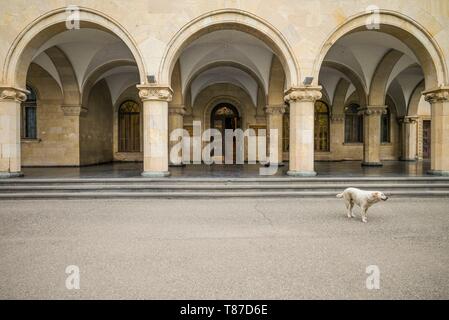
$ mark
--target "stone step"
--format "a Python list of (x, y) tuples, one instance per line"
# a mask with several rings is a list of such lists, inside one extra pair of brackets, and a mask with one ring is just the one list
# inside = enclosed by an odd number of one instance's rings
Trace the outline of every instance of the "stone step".
[[(232, 192), (200, 192), (186, 191), (184, 192), (83, 192), (73, 193), (69, 192), (49, 193), (45, 192), (21, 193), (8, 193), (0, 194), (0, 199), (39, 199), (43, 200), (48, 199), (85, 199), (108, 198), (112, 198), (116, 199), (121, 198), (206, 198), (255, 198), (253, 197), (268, 198), (293, 197), (300, 198), (313, 198), (317, 197), (326, 198), (335, 198), (335, 192), (298, 191), (278, 192), (273, 191), (265, 192), (250, 191), (240, 192), (230, 191)], [(406, 191), (401, 190), (399, 191), (388, 191), (389, 197), (449, 197), (449, 191), (427, 191), (423, 190), (417, 191), (412, 190)]]
[(130, 183), (128, 184), (57, 184), (21, 185), (0, 185), (0, 193), (37, 192), (93, 192), (116, 191), (126, 192), (149, 191), (160, 192), (193, 191), (207, 191), (211, 192), (240, 190), (243, 191), (256, 191), (260, 190), (269, 191), (325, 191), (340, 192), (348, 187), (354, 187), (362, 189), (379, 190), (385, 191), (386, 190), (441, 190), (439, 191), (449, 190), (449, 183), (420, 184), (416, 183), (407, 184), (405, 183), (395, 184), (381, 183), (361, 184), (357, 183), (333, 184), (305, 184), (293, 183), (289, 184), (283, 183), (271, 184), (232, 184), (224, 183), (220, 184), (216, 183), (212, 184), (154, 184)]
[(180, 178), (176, 177), (162, 178), (67, 178), (41, 179), (20, 178), (18, 179), (0, 179), (0, 186), (29, 185), (38, 185), (43, 184), (48, 185), (81, 184), (85, 185), (90, 184), (150, 184), (154, 185), (159, 184), (175, 184), (177, 185), (182, 184), (186, 185), (197, 184), (221, 184), (225, 183), (230, 184), (276, 184), (280, 183), (289, 184), (305, 184), (309, 185), (316, 184), (342, 184), (346, 185), (379, 183), (394, 184), (399, 184), (403, 183), (410, 184), (449, 184), (449, 177), (435, 177), (431, 176), (415, 177), (317, 177), (309, 178), (287, 177), (281, 177), (229, 178), (218, 177), (202, 178)]

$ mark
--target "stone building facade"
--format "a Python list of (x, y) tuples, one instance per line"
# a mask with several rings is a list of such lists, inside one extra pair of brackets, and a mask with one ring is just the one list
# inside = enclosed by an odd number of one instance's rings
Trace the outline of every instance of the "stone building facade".
[(246, 0), (132, 1), (72, 1), (28, 1), (16, 0), (2, 3), (0, 14), (0, 176), (20, 176), (22, 166), (80, 166), (116, 161), (143, 161), (145, 176), (167, 176), (171, 164), (169, 133), (182, 127), (191, 133), (198, 122), (202, 128), (233, 129), (277, 129), (279, 147), (276, 162), (288, 162), (289, 174), (303, 176), (314, 175), (314, 161), (359, 160), (364, 165), (377, 166), (386, 160), (417, 161), (430, 158), (432, 174), (449, 174), (449, 0), (351, 1), (318, 0)]

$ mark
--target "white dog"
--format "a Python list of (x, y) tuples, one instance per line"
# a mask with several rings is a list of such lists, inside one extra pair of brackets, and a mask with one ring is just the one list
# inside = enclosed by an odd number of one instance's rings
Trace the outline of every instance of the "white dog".
[(355, 217), (353, 210), (354, 204), (358, 205), (361, 209), (362, 220), (365, 224), (367, 221), (367, 210), (374, 204), (381, 201), (385, 201), (389, 198), (383, 193), (378, 191), (365, 191), (355, 188), (347, 188), (344, 192), (335, 196), (338, 198), (344, 198), (347, 211), (348, 218)]

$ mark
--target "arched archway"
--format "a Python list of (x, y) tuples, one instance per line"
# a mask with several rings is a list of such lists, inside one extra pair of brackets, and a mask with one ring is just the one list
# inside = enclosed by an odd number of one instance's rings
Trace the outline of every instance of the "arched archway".
[[(19, 35), (10, 47), (5, 61), (4, 70), (2, 77), (4, 83), (20, 88), (24, 86), (26, 78), (26, 71), (34, 55), (40, 46), (55, 35), (66, 30), (66, 23), (68, 15), (66, 6), (49, 12), (29, 24)], [(131, 52), (137, 64), (141, 83), (145, 83), (146, 71), (145, 65), (137, 45), (128, 32), (117, 21), (103, 13), (96, 10), (84, 7), (79, 7), (80, 27), (97, 29), (108, 32), (118, 37), (124, 42)]]
[[(116, 21), (110, 17), (95, 10), (83, 7), (78, 7), (79, 27), (73, 30), (66, 25), (70, 12), (64, 7), (49, 12), (41, 16), (25, 27), (15, 39), (7, 53), (3, 70), (1, 83), (6, 86), (6, 91), (12, 97), (5, 100), (4, 106), (13, 110), (20, 110), (20, 101), (24, 100), (24, 96), (29, 66), (41, 55), (46, 55), (53, 64), (55, 72), (50, 74), (62, 85), (64, 103), (59, 107), (64, 113), (58, 112), (60, 118), (58, 131), (65, 130), (67, 136), (73, 137), (71, 143), (80, 151), (69, 153), (74, 165), (93, 164), (102, 161), (106, 162), (112, 160), (112, 141), (109, 148), (112, 134), (109, 130), (109, 121), (104, 123), (104, 132), (88, 133), (84, 132), (103, 116), (97, 111), (92, 115), (90, 120), (79, 116), (84, 114), (87, 107), (86, 97), (81, 97), (81, 83), (84, 77), (79, 77), (74, 73), (82, 69), (77, 69), (64, 54), (69, 53), (56, 46), (66, 40), (76, 41), (77, 37), (72, 37), (71, 32), (80, 34), (91, 33), (105, 37), (114, 38), (126, 52), (125, 56), (129, 57), (135, 61), (137, 82), (146, 82), (146, 73), (143, 59), (135, 42), (127, 31)], [(14, 145), (14, 152), (0, 159), (2, 164), (0, 171), (13, 172), (20, 172), (21, 166), (21, 143), (19, 135), (12, 135), (0, 140), (0, 144)], [(102, 103), (102, 112), (110, 112), (107, 119), (112, 118), (112, 103), (110, 98), (106, 96), (110, 93), (108, 87), (104, 85), (98, 90), (98, 98)], [(16, 119), (9, 119), (12, 124), (11, 131), (19, 131), (21, 126), (20, 119), (20, 113), (14, 111)], [(98, 153), (99, 157), (94, 157), (88, 162), (83, 162), (83, 157), (88, 155), (92, 150)], [(66, 123), (71, 121), (78, 124), (79, 130), (71, 128), (69, 133)], [(103, 150), (92, 146), (96, 144), (104, 145), (105, 140), (109, 146)], [(85, 71), (86, 73), (100, 61), (95, 60), (93, 65), (89, 64)], [(52, 136), (48, 134), (46, 139), (57, 139), (56, 135)], [(108, 48), (104, 44), (96, 53)], [(97, 56), (92, 55), (92, 62)], [(4, 87), (1, 92), (6, 92)], [(41, 143), (37, 148), (45, 144)], [(70, 71), (65, 73), (60, 71)]]
[[(376, 25), (368, 26), (374, 12), (363, 12), (352, 16), (334, 30), (322, 45), (319, 55), (315, 58), (313, 70), (314, 81), (320, 81), (323, 74), (319, 72), (330, 63), (339, 62), (350, 67), (366, 84), (366, 106), (360, 98), (358, 102), (361, 106), (360, 114), (363, 114), (364, 126), (363, 165), (376, 166), (382, 165), (382, 159), (398, 159), (396, 153), (398, 138), (397, 130), (389, 129), (388, 123), (397, 124), (386, 115), (388, 111), (386, 100), (388, 94), (392, 95), (395, 101), (401, 102), (396, 105), (401, 115), (405, 113), (415, 86), (423, 79), (427, 97), (432, 103), (432, 113), (437, 114), (442, 107), (441, 101), (432, 97), (446, 94), (444, 86), (448, 84), (448, 72), (445, 58), (441, 49), (433, 36), (422, 26), (414, 20), (398, 12), (386, 10), (375, 11), (376, 17)], [(439, 168), (449, 163), (444, 160), (448, 156), (442, 156), (444, 148), (434, 154), (439, 160), (432, 162), (432, 170), (436, 172), (446, 171)], [(435, 134), (445, 131), (446, 125), (444, 121), (436, 122), (441, 128), (431, 131)], [(365, 53), (361, 59), (361, 52), (357, 50), (357, 45), (363, 45)], [(380, 49), (377, 53), (369, 48)], [(344, 150), (350, 150), (343, 145)], [(413, 100), (420, 100), (415, 96)], [(386, 142), (391, 142), (389, 147)], [(374, 66), (374, 72), (370, 69)], [(407, 78), (408, 82), (403, 81)]]
[[(379, 29), (377, 31), (391, 35), (405, 43), (413, 52), (421, 64), (425, 75), (426, 89), (432, 89), (448, 83), (448, 75), (447, 66), (442, 52), (435, 40), (427, 30), (415, 21), (398, 12), (386, 10), (381, 10), (377, 13), (379, 18)], [(328, 52), (335, 43), (344, 36), (359, 31), (367, 30), (366, 25), (371, 12), (363, 12), (350, 18), (334, 30), (322, 45), (320, 52), (314, 62), (313, 71), (314, 81), (318, 82), (321, 66)]]
[(167, 45), (167, 48), (163, 56), (159, 70), (158, 82), (162, 84), (169, 84), (172, 71), (179, 57), (184, 49), (191, 43), (207, 33), (219, 30), (238, 30), (252, 35), (261, 40), (270, 47), (280, 60), (285, 70), (286, 76), (286, 87), (297, 86), (300, 80), (300, 72), (297, 60), (290, 46), (282, 34), (273, 26), (266, 21), (246, 11), (235, 9), (224, 9), (210, 12), (200, 16), (187, 24), (180, 30), (175, 35)]

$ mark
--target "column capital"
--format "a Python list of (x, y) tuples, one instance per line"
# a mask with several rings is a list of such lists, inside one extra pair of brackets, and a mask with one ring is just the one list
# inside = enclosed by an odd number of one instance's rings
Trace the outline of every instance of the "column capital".
[(139, 92), (139, 97), (140, 97), (142, 101), (163, 101), (170, 102), (172, 99), (173, 94), (173, 90), (170, 87), (170, 86), (154, 84), (143, 84), (135, 86), (138, 88)]
[(64, 116), (85, 116), (87, 113), (87, 109), (85, 108), (81, 105), (61, 105), (61, 109), (63, 110)]
[(387, 110), (387, 106), (383, 105), (385, 106), (368, 106), (360, 108), (358, 112), (359, 115), (368, 115), (366, 116), (375, 115), (380, 115), (385, 114)]
[(186, 109), (184, 105), (169, 105), (168, 107), (168, 111), (169, 115), (179, 115), (184, 116), (186, 113)]
[(322, 97), (322, 95), (321, 91), (322, 87), (320, 86), (303, 86), (301, 87), (293, 87), (287, 90), (285, 93), (284, 101), (286, 102), (299, 101), (314, 102)]
[(405, 116), (400, 118), (399, 117), (399, 122), (401, 123), (410, 124), (414, 124), (418, 122), (419, 118), (418, 116)]
[(286, 112), (286, 108), (285, 105), (281, 104), (283, 105), (267, 105), (264, 109), (266, 114), (275, 115), (281, 115), (285, 113)]
[(27, 97), (28, 91), (23, 89), (10, 86), (1, 86), (0, 84), (0, 101), (3, 100), (13, 100), (18, 102), (22, 102), (26, 101)]
[(426, 101), (432, 104), (432, 103), (449, 101), (449, 86), (440, 86), (440, 87), (422, 92), (424, 96)]

